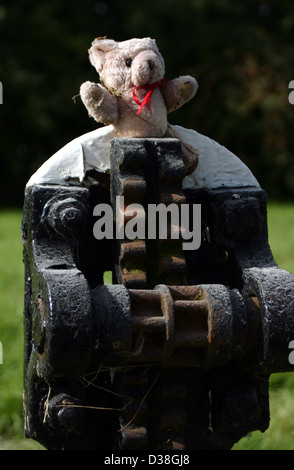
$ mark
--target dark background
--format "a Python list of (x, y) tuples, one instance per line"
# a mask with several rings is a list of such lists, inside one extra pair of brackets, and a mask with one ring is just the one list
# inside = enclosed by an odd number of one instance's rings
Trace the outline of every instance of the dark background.
[(125, 0), (79, 0), (63, 1), (3, 0), (0, 5), (0, 80), (3, 85), (3, 103), (0, 107), (0, 170), (1, 206), (22, 206), (25, 183), (38, 167), (60, 148), (74, 138), (97, 127), (97, 123), (89, 118), (78, 96), (80, 84), (86, 80), (98, 81), (98, 76), (88, 60), (87, 51), (95, 37), (105, 35), (118, 41), (132, 38), (149, 36), (155, 39), (165, 59), (167, 80), (186, 74), (196, 75), (200, 86), (199, 92), (192, 101), (176, 112), (169, 115), (169, 122), (194, 129), (214, 139), (239, 156), (249, 166), (271, 199), (294, 200), (294, 159), (292, 150), (294, 146), (294, 106), (289, 103), (289, 82), (294, 79), (294, 0), (272, 1), (246, 0), (242, 1), (226, 0)]

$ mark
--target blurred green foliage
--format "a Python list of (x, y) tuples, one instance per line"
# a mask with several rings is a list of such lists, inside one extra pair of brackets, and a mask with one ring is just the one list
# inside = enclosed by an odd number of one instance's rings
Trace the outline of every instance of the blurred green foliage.
[(186, 73), (197, 76), (200, 87), (198, 95), (181, 109), (169, 116), (169, 122), (198, 130), (221, 143), (238, 155), (251, 169), (271, 198), (294, 198), (294, 159), (292, 153), (294, 138), (292, 127), (294, 108), (289, 102), (289, 82), (294, 79), (293, 62), (294, 4), (291, 0), (245, 0), (241, 2), (226, 0), (186, 0), (180, 4), (178, 0), (144, 1), (95, 0), (63, 2), (59, 0), (44, 1), (24, 0), (2, 0), (0, 8), (0, 80), (3, 85), (3, 103), (0, 107), (1, 151), (1, 172), (2, 204), (22, 204), (24, 185), (31, 175), (39, 166), (68, 141), (98, 126), (89, 117), (79, 98), (72, 99), (79, 91), (80, 84), (87, 79), (98, 81), (97, 74), (89, 62), (87, 51), (94, 37), (106, 35), (117, 40), (148, 36), (155, 38), (166, 62), (166, 78), (170, 79)]

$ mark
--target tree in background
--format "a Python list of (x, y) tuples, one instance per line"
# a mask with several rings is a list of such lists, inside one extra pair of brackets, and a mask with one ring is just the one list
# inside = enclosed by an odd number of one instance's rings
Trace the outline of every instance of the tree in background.
[(294, 79), (293, 61), (294, 5), (290, 0), (247, 0), (240, 2), (225, 0), (185, 0), (182, 4), (177, 0), (143, 1), (95, 0), (63, 2), (59, 0), (42, 1), (24, 0), (2, 0), (0, 8), (0, 80), (3, 85), (3, 103), (0, 107), (1, 151), (1, 204), (22, 204), (24, 187), (31, 174), (58, 149), (74, 138), (97, 127), (97, 123), (90, 119), (78, 96), (80, 84), (86, 80), (98, 81), (97, 74), (88, 61), (87, 50), (95, 37), (106, 35), (117, 40), (148, 36), (155, 38), (166, 62), (166, 78), (170, 79), (181, 74), (191, 74), (197, 77), (200, 87), (198, 94), (188, 105), (169, 116), (170, 122), (194, 129), (213, 138), (234, 152), (248, 165), (271, 198), (294, 198), (294, 159), (292, 153), (294, 141), (293, 124), (294, 106), (289, 103), (289, 82)]

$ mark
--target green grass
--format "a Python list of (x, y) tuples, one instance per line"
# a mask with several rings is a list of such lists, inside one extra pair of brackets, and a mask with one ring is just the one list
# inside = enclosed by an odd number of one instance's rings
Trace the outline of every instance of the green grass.
[(3, 363), (0, 367), (0, 449), (10, 449), (12, 444), (15, 449), (28, 448), (35, 448), (34, 441), (27, 440), (23, 443), (22, 420), (22, 393), (23, 377), (22, 373), (23, 361), (23, 281), (22, 247), (20, 233), (21, 213), (17, 211), (1, 211), (0, 216), (0, 258), (1, 262), (0, 277), (0, 338), (3, 348)]
[[(294, 375), (290, 372), (282, 374), (273, 374), (270, 379), (270, 403), (271, 419), (269, 429), (264, 433), (257, 431), (239, 441), (233, 448), (237, 450), (294, 450)], [(269, 241), (275, 260), (281, 268), (285, 269), (294, 274), (294, 204), (286, 204), (270, 203), (268, 206), (268, 219)]]
[(294, 204), (283, 204), (271, 203), (268, 207), (269, 242), (276, 261), (279, 265), (281, 267), (289, 271), (294, 274)]
[[(0, 366), (0, 450), (11, 449), (18, 450), (41, 449), (39, 444), (23, 438), (22, 423), (23, 343), (23, 279), (22, 246), (20, 239), (20, 225), (22, 215), (20, 211), (0, 211), (0, 218), (0, 334), (0, 340), (3, 346), (3, 362)], [(270, 428), (264, 433), (256, 432), (244, 438), (233, 448), (237, 450), (245, 449), (266, 450), (294, 450), (294, 373), (272, 375), (270, 388), (271, 422)], [(294, 205), (269, 204), (268, 211), (269, 240), (275, 259), (280, 266), (294, 273)], [(108, 282), (112, 281), (107, 277)]]

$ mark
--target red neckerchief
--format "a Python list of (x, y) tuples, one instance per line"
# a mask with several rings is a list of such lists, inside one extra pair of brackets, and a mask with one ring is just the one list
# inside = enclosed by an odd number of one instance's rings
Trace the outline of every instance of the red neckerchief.
[[(134, 88), (133, 93), (133, 97), (135, 101), (140, 107), (136, 114), (139, 114), (142, 110), (147, 104), (150, 100), (152, 94), (155, 89), (159, 87), (163, 86), (167, 84), (167, 80), (166, 79), (162, 79), (157, 82), (152, 84), (148, 84), (143, 86), (138, 86)], [(136, 90), (138, 90), (139, 89), (143, 89), (148, 90), (142, 102), (141, 103), (136, 94)]]

